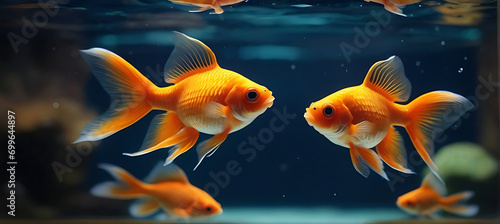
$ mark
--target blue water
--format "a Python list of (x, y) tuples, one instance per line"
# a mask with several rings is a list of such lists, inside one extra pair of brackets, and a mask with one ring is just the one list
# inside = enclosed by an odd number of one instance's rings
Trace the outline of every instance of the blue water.
[[(109, 97), (78, 54), (78, 50), (99, 47), (108, 49), (121, 56), (157, 85), (167, 86), (162, 79), (163, 67), (173, 49), (173, 31), (180, 31), (203, 42), (213, 50), (221, 67), (237, 72), (271, 90), (276, 99), (274, 105), (247, 127), (230, 135), (214, 155), (205, 159), (197, 171), (192, 171), (198, 159), (194, 149), (178, 157), (174, 162), (184, 169), (192, 184), (206, 190), (227, 209), (224, 214), (211, 220), (229, 222), (308, 222), (358, 222), (409, 218), (394, 205), (397, 197), (419, 186), (425, 165), (415, 153), (415, 149), (404, 129), (398, 129), (403, 136), (411, 167), (417, 175), (405, 175), (385, 166), (390, 182), (373, 173), (367, 178), (360, 176), (352, 165), (348, 149), (333, 144), (307, 124), (303, 115), (309, 104), (343, 88), (361, 84), (370, 66), (393, 55), (399, 56), (403, 62), (406, 74), (412, 85), (410, 101), (425, 93), (436, 90), (447, 90), (476, 100), (474, 109), (458, 123), (445, 131), (435, 143), (435, 149), (459, 141), (470, 141), (482, 145), (498, 157), (498, 142), (485, 141), (485, 123), (498, 122), (498, 107), (491, 120), (483, 119), (491, 103), (497, 103), (498, 86), (484, 99), (478, 99), (478, 89), (481, 85), (480, 77), (498, 79), (497, 28), (497, 1), (426, 1), (406, 6), (403, 10), (409, 17), (403, 17), (386, 12), (381, 4), (358, 1), (251, 1), (225, 7), (222, 15), (186, 12), (191, 8), (166, 1), (72, 1), (59, 2), (59, 8), (22, 7), (6, 9), (7, 5), (37, 3), (28, 1), (1, 3), (0, 24), (3, 75), (0, 82), (3, 106), (30, 114), (41, 114), (45, 117), (26, 121), (29, 128), (19, 127), (18, 138), (19, 172), (19, 217), (36, 219), (81, 218), (130, 218), (127, 211), (130, 201), (97, 199), (87, 193), (93, 185), (112, 178), (96, 166), (100, 163), (110, 163), (123, 167), (138, 178), (144, 177), (157, 162), (167, 157), (168, 149), (162, 149), (140, 157), (126, 157), (121, 153), (138, 151), (151, 120), (159, 111), (152, 112), (135, 124), (91, 146), (89, 153), (81, 157), (72, 170), (58, 177), (52, 166), (55, 162), (68, 165), (67, 152), (78, 148), (70, 143), (79, 136), (67, 133), (66, 124), (76, 130), (92, 119), (78, 112), (85, 111), (99, 115), (106, 111), (110, 103)], [(237, 175), (227, 173), (227, 164), (236, 161), (240, 169)], [(26, 21), (33, 24), (33, 18), (41, 19), (35, 22), (36, 31), (26, 33)], [(250, 216), (267, 208), (271, 210), (261, 220)], [(15, 45), (8, 37), (13, 33), (25, 39)], [(498, 193), (487, 204), (498, 204)], [(282, 217), (292, 214), (297, 216), (275, 220), (277, 214)], [(200, 134), (200, 140), (208, 139), (210, 135)], [(322, 212), (317, 216), (307, 216), (316, 211)], [(371, 212), (374, 208), (380, 209), (381, 213)], [(37, 17), (44, 13), (48, 17)], [(490, 213), (484, 217), (496, 216)]]

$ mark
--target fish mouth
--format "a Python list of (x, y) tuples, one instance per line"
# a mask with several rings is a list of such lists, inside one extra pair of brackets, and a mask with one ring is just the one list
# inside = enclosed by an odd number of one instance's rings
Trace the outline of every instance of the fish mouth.
[(273, 102), (275, 99), (275, 97), (271, 96), (270, 98), (265, 101), (264, 105), (268, 106), (266, 107), (268, 108), (272, 107), (273, 103)]
[(304, 117), (309, 125), (309, 126), (313, 126), (313, 125), (315, 121), (314, 117), (309, 113), (307, 111), (304, 113)]

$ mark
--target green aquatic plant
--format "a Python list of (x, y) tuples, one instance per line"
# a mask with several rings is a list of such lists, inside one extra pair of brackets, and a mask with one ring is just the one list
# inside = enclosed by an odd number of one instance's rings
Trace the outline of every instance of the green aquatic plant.
[[(486, 180), (490, 178), (497, 173), (498, 167), (497, 161), (490, 155), (479, 145), (469, 142), (456, 142), (442, 147), (435, 156), (434, 161), (438, 168), (439, 166), (439, 173), (445, 182), (446, 180), (454, 177), (463, 178), (478, 182)], [(425, 176), (429, 171), (428, 169), (424, 172)]]

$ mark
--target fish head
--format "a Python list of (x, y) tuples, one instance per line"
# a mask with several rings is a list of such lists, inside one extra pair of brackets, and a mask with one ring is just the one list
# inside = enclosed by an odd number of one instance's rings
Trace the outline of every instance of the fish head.
[(203, 218), (217, 215), (222, 214), (223, 210), (220, 204), (215, 199), (205, 192), (200, 192), (197, 197), (195, 201), (194, 205), (191, 211), (191, 217), (194, 218)]
[(311, 104), (306, 110), (304, 117), (309, 125), (313, 127), (318, 131), (323, 134), (328, 134), (339, 133), (346, 130), (347, 123), (348, 125), (352, 119), (352, 116), (347, 108), (340, 99), (329, 97), (327, 97), (319, 101), (311, 103)]
[(232, 110), (232, 114), (239, 120), (244, 121), (251, 121), (264, 112), (273, 105), (274, 98), (271, 91), (267, 88), (263, 86), (250, 81), (237, 85), (235, 85), (228, 94), (225, 101)]
[(412, 191), (398, 197), (396, 204), (399, 208), (406, 212), (410, 214), (419, 214), (421, 209), (421, 199), (419, 189)]

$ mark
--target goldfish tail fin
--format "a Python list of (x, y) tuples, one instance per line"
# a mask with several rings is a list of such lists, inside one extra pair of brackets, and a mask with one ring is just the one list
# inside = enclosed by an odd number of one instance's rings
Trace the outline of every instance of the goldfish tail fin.
[(150, 215), (154, 213), (160, 209), (160, 204), (154, 199), (150, 197), (146, 197), (148, 198), (144, 198), (136, 200), (129, 208), (129, 213), (133, 216), (137, 218), (145, 217)]
[(473, 216), (477, 214), (480, 208), (476, 205), (464, 205), (463, 203), (468, 200), (475, 195), (473, 191), (466, 191), (464, 192), (458, 193), (441, 199), (440, 204), (443, 209), (443, 210), (459, 215), (467, 217), (469, 217)]
[(92, 195), (106, 198), (127, 199), (135, 198), (139, 196), (143, 195), (142, 190), (142, 183), (126, 171), (119, 167), (109, 164), (100, 164), (99, 167), (107, 172), (115, 178), (119, 182), (112, 182), (110, 181), (99, 184), (95, 186), (90, 190)]
[(405, 149), (403, 140), (401, 136), (397, 130), (393, 127), (391, 127), (385, 137), (376, 147), (377, 153), (386, 164), (395, 169), (401, 172), (410, 174), (414, 174), (414, 172), (407, 168), (406, 153), (406, 149)]
[(460, 95), (445, 91), (435, 91), (422, 95), (407, 105), (408, 115), (407, 121), (405, 127), (416, 149), (419, 154), (429, 167), (432, 172), (444, 183), (437, 172), (438, 170), (431, 157), (434, 151), (433, 140), (436, 136), (438, 134), (453, 124), (466, 112), (474, 107), (470, 101)]
[(152, 108), (146, 100), (147, 93), (149, 89), (155, 87), (152, 83), (131, 65), (119, 56), (107, 50), (100, 48), (94, 48), (87, 50), (82, 50), (81, 54), (84, 59), (89, 65), (92, 71), (106, 91), (111, 95), (111, 105), (107, 112), (96, 119), (86, 124), (83, 129), (79, 138), (74, 143), (86, 141), (96, 141), (107, 137), (129, 126), (137, 121), (147, 114)]
[(202, 161), (205, 157), (209, 157), (215, 153), (215, 152), (225, 140), (232, 129), (228, 128), (223, 132), (213, 136), (212, 138), (204, 141), (197, 146), (198, 159), (198, 163), (197, 164), (194, 168), (193, 170), (197, 170), (195, 169), (200, 165)]
[[(364, 177), (368, 177), (369, 173), (369, 168), (376, 172), (382, 177), (387, 180), (389, 180), (386, 174), (383, 170), (383, 165), (382, 161), (378, 155), (372, 150), (366, 148), (358, 147), (351, 143), (350, 144), (350, 151), (352, 162), (356, 170)], [(361, 158), (362, 160), (358, 159)]]

